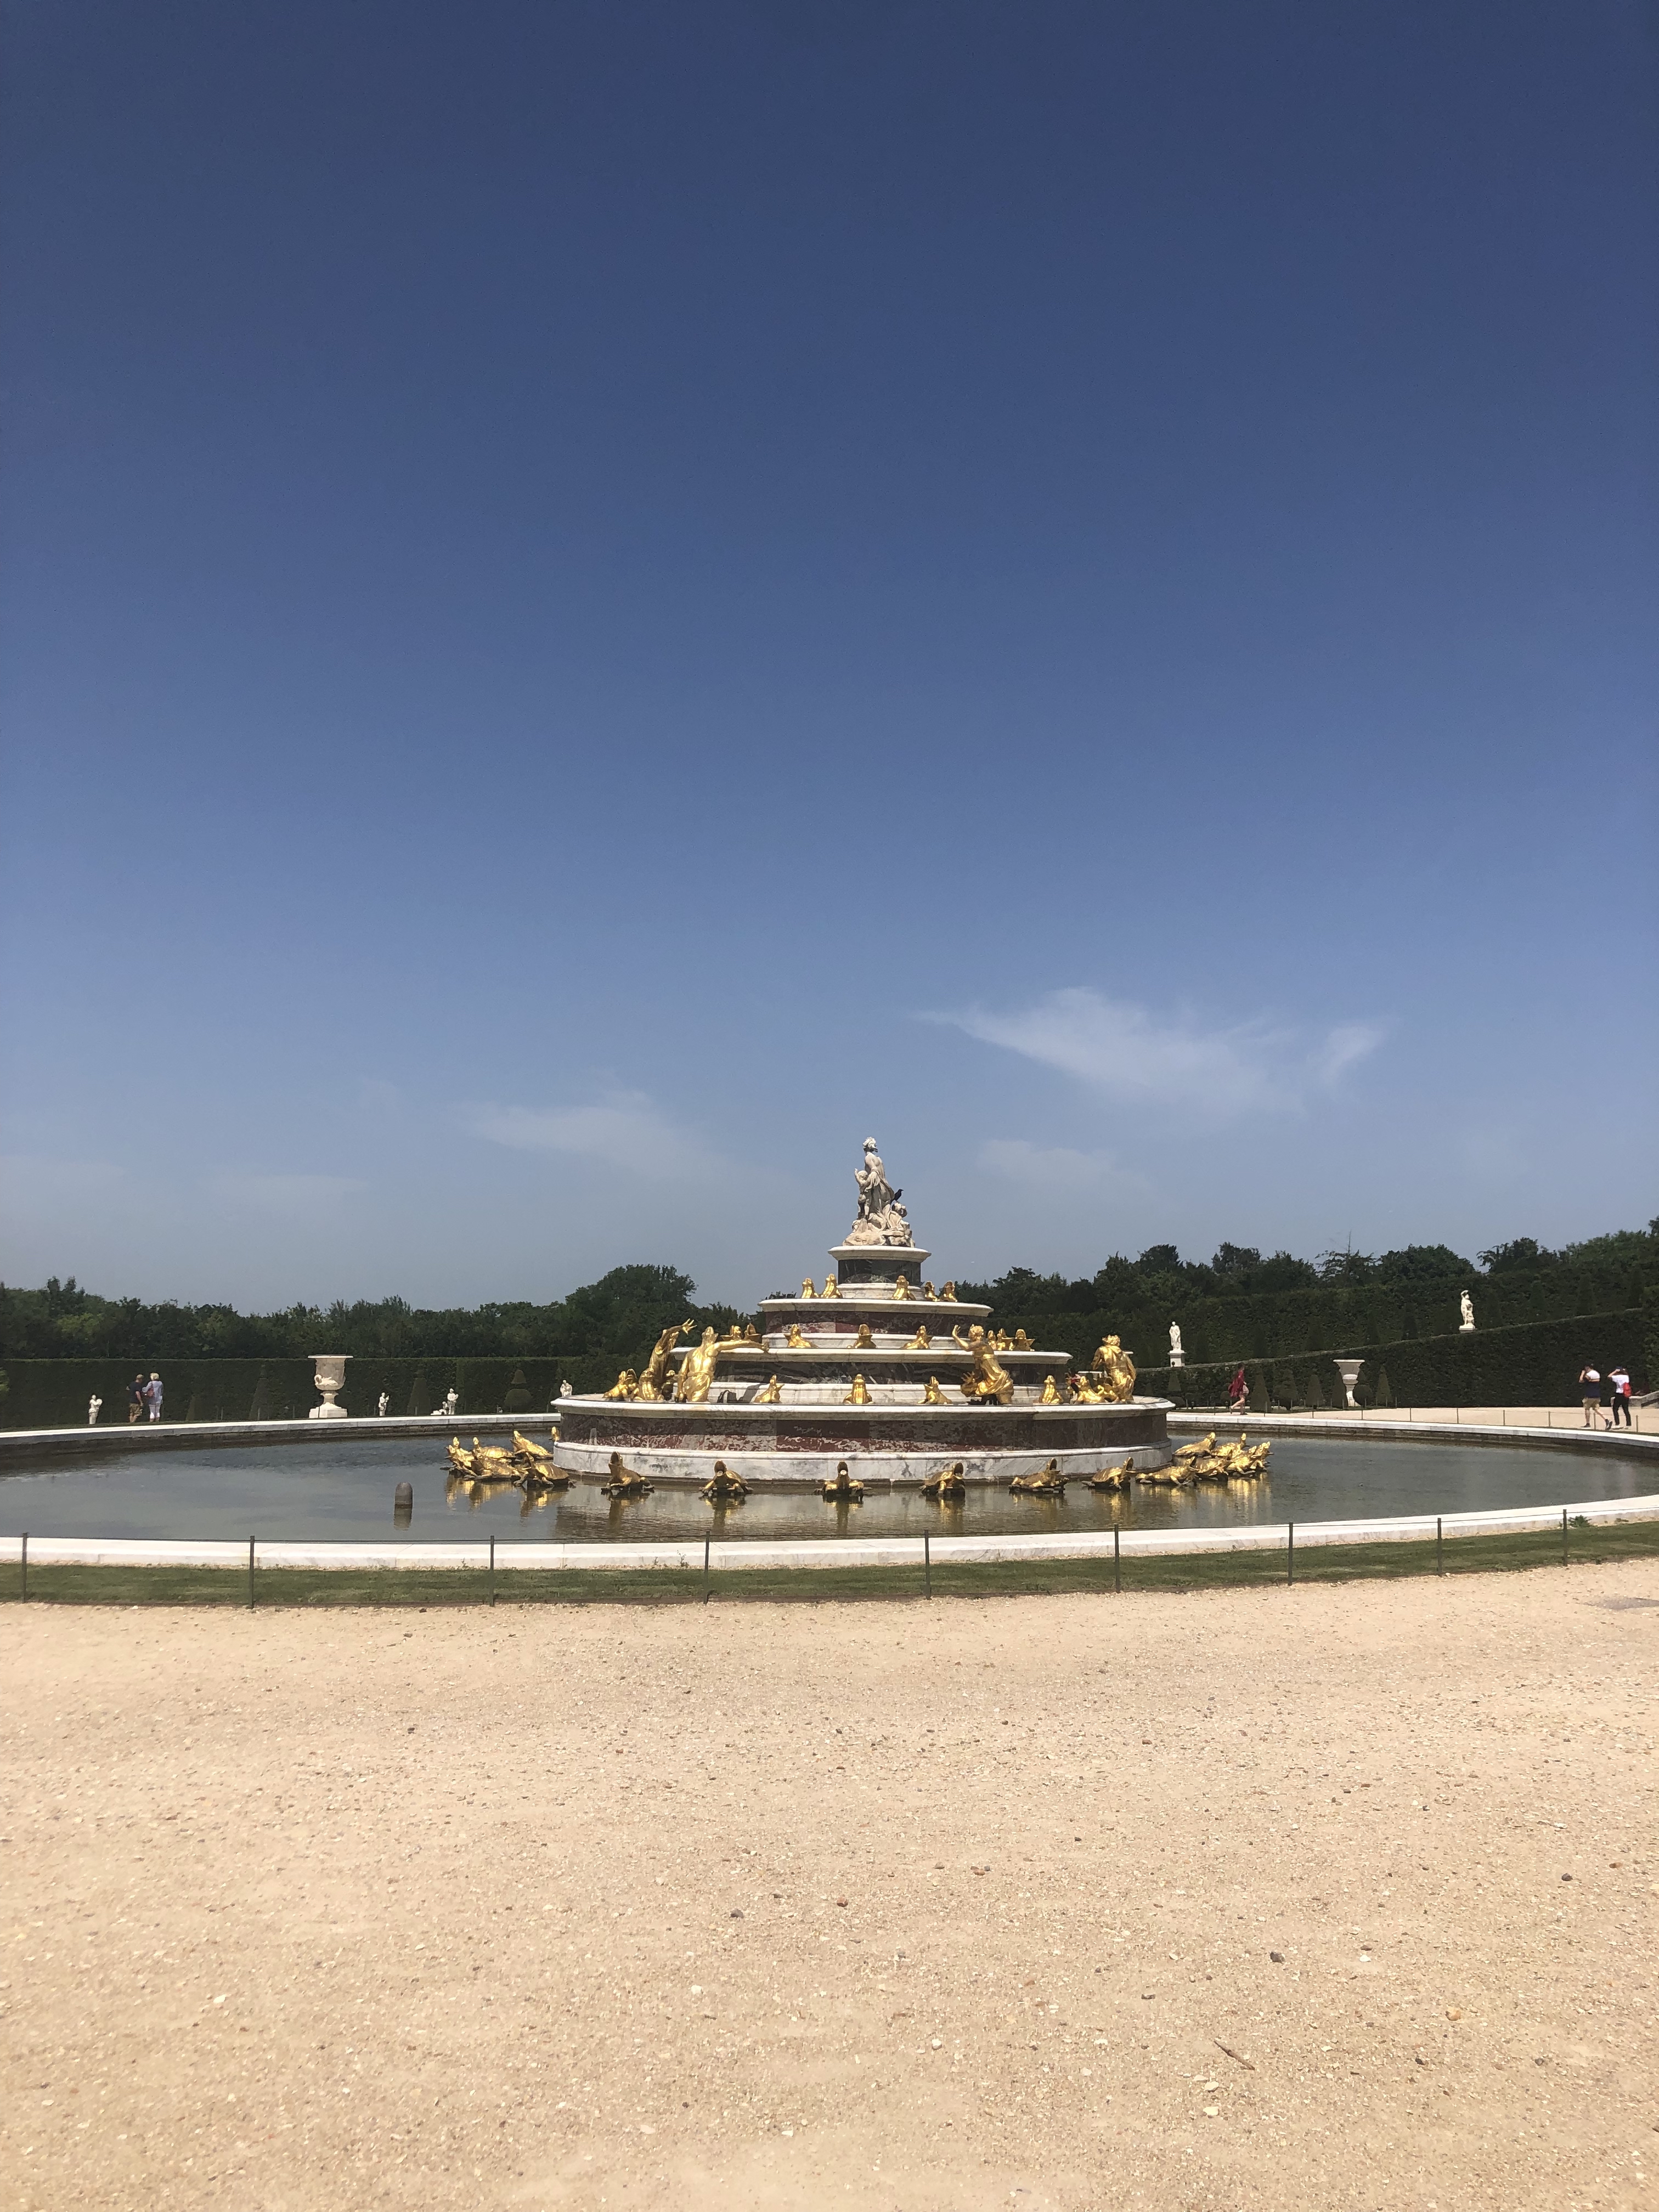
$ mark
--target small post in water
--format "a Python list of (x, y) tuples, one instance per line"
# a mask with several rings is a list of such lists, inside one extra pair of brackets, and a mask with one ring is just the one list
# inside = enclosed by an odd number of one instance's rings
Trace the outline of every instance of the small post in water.
[(255, 1606), (255, 1538), (251, 1534), (248, 1553), (248, 1609), (253, 1609)]
[(1287, 1522), (1287, 1584), (1294, 1584), (1294, 1522)]
[(1437, 1574), (1443, 1577), (1443, 1516), (1437, 1516)]

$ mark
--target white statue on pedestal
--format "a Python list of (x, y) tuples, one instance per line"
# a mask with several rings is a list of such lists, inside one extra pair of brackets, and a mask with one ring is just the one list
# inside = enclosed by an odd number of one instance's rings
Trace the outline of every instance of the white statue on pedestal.
[(1170, 1346), (1170, 1364), (1172, 1368), (1184, 1366), (1184, 1352), (1180, 1326), (1172, 1322), (1169, 1328)]
[(1461, 1332), (1473, 1331), (1476, 1327), (1471, 1296), (1466, 1289), (1461, 1295)]
[(573, 1386), (568, 1378), (562, 1379), (559, 1388), (559, 1395), (561, 1398), (567, 1398), (574, 1395)]
[(443, 1404), (443, 1410), (446, 1417), (453, 1419), (455, 1413), (458, 1403), (458, 1393), (453, 1386), (447, 1393)]
[(377, 1417), (386, 1418), (389, 1406), (389, 1394), (383, 1390), (380, 1395), (377, 1405)]
[(902, 1194), (889, 1184), (874, 1138), (865, 1139), (862, 1165), (854, 1171), (859, 1194), (857, 1217), (845, 1240), (848, 1243), (909, 1247), (914, 1242), (905, 1208), (900, 1202)]
[(100, 1396), (94, 1394), (90, 1397), (88, 1405), (88, 1426), (96, 1425), (103, 1401)]

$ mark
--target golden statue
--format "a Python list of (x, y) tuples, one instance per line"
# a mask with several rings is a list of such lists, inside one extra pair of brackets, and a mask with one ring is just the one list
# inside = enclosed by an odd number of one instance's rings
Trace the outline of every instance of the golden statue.
[(609, 1461), (609, 1479), (602, 1486), (603, 1494), (614, 1498), (638, 1498), (651, 1494), (653, 1486), (643, 1474), (625, 1467), (619, 1453), (612, 1452)]
[(638, 1380), (635, 1370), (626, 1368), (620, 1371), (614, 1385), (604, 1394), (605, 1399), (615, 1401), (632, 1401), (637, 1394)]
[(957, 1293), (954, 1280), (945, 1283), (938, 1293), (940, 1301), (957, 1302)]
[(1098, 1347), (1092, 1363), (1093, 1371), (1103, 1378), (1100, 1387), (1102, 1401), (1126, 1404), (1133, 1399), (1136, 1374), (1133, 1361), (1122, 1349), (1117, 1334), (1109, 1334)]
[(548, 1450), (515, 1429), (512, 1433), (513, 1450), (509, 1456), (515, 1471), (511, 1478), (525, 1491), (527, 1499), (534, 1492), (568, 1489), (571, 1478), (568, 1473), (556, 1468)]
[(842, 1401), (843, 1405), (868, 1406), (871, 1402), (866, 1380), (862, 1373), (855, 1373), (853, 1382), (851, 1392)]
[(960, 1504), (965, 1494), (963, 1462), (955, 1462), (936, 1471), (923, 1482), (921, 1495), (937, 1503)]
[(854, 1348), (866, 1349), (874, 1348), (872, 1334), (871, 1325), (866, 1322), (859, 1323)]
[(670, 1355), (677, 1346), (680, 1336), (692, 1328), (693, 1322), (689, 1319), (680, 1324), (668, 1328), (661, 1333), (645, 1369), (639, 1377), (635, 1395), (641, 1401), (655, 1402), (665, 1400), (671, 1394), (672, 1381), (669, 1370)]
[(1044, 1406), (1057, 1406), (1063, 1402), (1054, 1375), (1050, 1373), (1045, 1376), (1039, 1403)]
[(813, 1279), (810, 1278), (803, 1279), (800, 1294), (801, 1299), (814, 1299), (817, 1295)]
[(775, 1405), (781, 1402), (781, 1395), (779, 1376), (775, 1373), (765, 1386), (750, 1402), (759, 1405)]
[(740, 1324), (734, 1322), (724, 1334), (720, 1340), (722, 1343), (741, 1346), (744, 1340), (743, 1329)]
[(973, 1402), (994, 1401), (1006, 1406), (1012, 1399), (1014, 1387), (1011, 1377), (994, 1356), (995, 1348), (980, 1324), (973, 1324), (965, 1340), (961, 1337), (958, 1328), (952, 1328), (951, 1337), (959, 1348), (970, 1353), (974, 1364), (969, 1377), (961, 1384), (963, 1397)]
[(1044, 1468), (1030, 1474), (1017, 1476), (1010, 1482), (1011, 1494), (1047, 1497), (1063, 1497), (1066, 1480), (1058, 1470), (1057, 1459), (1051, 1457)]
[(930, 1376), (925, 1389), (921, 1403), (927, 1406), (944, 1406), (948, 1403), (937, 1377)]
[(909, 1300), (913, 1295), (908, 1283), (907, 1277), (902, 1272), (897, 1277), (896, 1285), (892, 1295), (895, 1302)]
[(1012, 1348), (1018, 1351), (1028, 1352), (1036, 1348), (1031, 1344), (1025, 1330), (1022, 1328), (1016, 1330)]
[(745, 1327), (743, 1336), (743, 1342), (747, 1347), (760, 1348), (761, 1340), (755, 1323), (751, 1321)]
[(850, 1478), (847, 1463), (844, 1460), (838, 1462), (836, 1475), (834, 1480), (823, 1484), (822, 1494), (824, 1500), (839, 1504), (862, 1504), (864, 1493), (864, 1483)]
[(1089, 1488), (1094, 1492), (1115, 1492), (1127, 1489), (1134, 1477), (1134, 1465), (1132, 1455), (1119, 1466), (1103, 1468), (1089, 1480)]
[(712, 1326), (704, 1328), (700, 1344), (686, 1352), (676, 1378), (676, 1395), (679, 1403), (707, 1402), (720, 1347)]
[(788, 1327), (787, 1336), (787, 1348), (792, 1351), (810, 1351), (812, 1347), (798, 1323), (791, 1322)]
[(1075, 1372), (1067, 1376), (1067, 1391), (1070, 1403), (1089, 1405), (1106, 1402), (1103, 1389), (1097, 1387), (1087, 1374)]
[(839, 1298), (839, 1292), (837, 1279), (833, 1273), (826, 1276), (823, 1289), (820, 1295), (825, 1298)]
[(1266, 1474), (1270, 1443), (1249, 1448), (1245, 1436), (1217, 1447), (1213, 1431), (1202, 1439), (1176, 1449), (1174, 1462), (1178, 1480), (1199, 1483), (1215, 1483), (1257, 1479)]
[(907, 1350), (923, 1350), (931, 1348), (932, 1341), (930, 1333), (926, 1323), (919, 1325), (915, 1335), (908, 1341), (903, 1348)]
[(999, 1328), (992, 1340), (994, 1348), (999, 1351), (1014, 1349), (1012, 1340), (1006, 1330)]
[(921, 1288), (921, 1295), (925, 1300), (933, 1301), (935, 1297), (934, 1286), (931, 1280), (924, 1280)]
[(458, 1437), (452, 1437), (447, 1443), (447, 1456), (453, 1468), (463, 1477), (471, 1478), (474, 1472), (473, 1456), (461, 1443)]
[(748, 1494), (748, 1485), (742, 1478), (730, 1473), (723, 1461), (716, 1459), (710, 1480), (702, 1486), (701, 1494), (705, 1500), (715, 1505), (723, 1505), (741, 1502)]

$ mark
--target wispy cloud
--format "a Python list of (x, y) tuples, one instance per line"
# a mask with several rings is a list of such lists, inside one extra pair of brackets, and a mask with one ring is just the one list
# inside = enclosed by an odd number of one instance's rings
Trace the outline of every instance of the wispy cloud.
[(1043, 1147), (1019, 1139), (988, 1139), (978, 1148), (977, 1163), (983, 1170), (1031, 1188), (1054, 1191), (1095, 1190), (1109, 1184), (1139, 1189), (1146, 1188), (1144, 1177), (1119, 1165), (1109, 1153), (1060, 1146)]
[(1385, 1031), (1379, 1023), (1344, 1023), (1314, 1041), (1297, 1030), (1262, 1020), (1209, 1027), (1185, 1015), (1161, 1017), (1133, 1002), (1111, 1000), (1085, 987), (1052, 992), (1026, 1009), (1001, 1015), (980, 1007), (931, 1017), (959, 1027), (970, 1036), (1066, 1073), (1114, 1099), (1131, 1103), (1196, 1106), (1216, 1113), (1295, 1109), (1316, 1089), (1328, 1088), (1381, 1042)]
[(683, 1174), (701, 1175), (714, 1172), (720, 1164), (716, 1156), (691, 1133), (675, 1125), (643, 1092), (614, 1091), (591, 1105), (551, 1109), (486, 1104), (467, 1109), (465, 1119), (474, 1133), (491, 1142), (520, 1150), (564, 1153), (599, 1160), (629, 1171), (664, 1178)]
[(286, 1218), (301, 1217), (327, 1212), (349, 1195), (368, 1187), (362, 1179), (318, 1174), (222, 1171), (207, 1176), (203, 1187), (217, 1204)]

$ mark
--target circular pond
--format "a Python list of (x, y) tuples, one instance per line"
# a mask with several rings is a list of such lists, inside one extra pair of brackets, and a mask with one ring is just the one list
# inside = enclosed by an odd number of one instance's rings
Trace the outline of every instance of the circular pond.
[[(0, 1535), (204, 1540), (256, 1536), (264, 1541), (399, 1540), (447, 1543), (489, 1537), (585, 1542), (873, 1536), (988, 1535), (1207, 1527), (1462, 1512), (1633, 1496), (1659, 1488), (1653, 1460), (1617, 1451), (1337, 1437), (1276, 1438), (1267, 1480), (1181, 1492), (1137, 1485), (1127, 1496), (1097, 1495), (1075, 1484), (1059, 1502), (1012, 1497), (1005, 1490), (971, 1487), (962, 1507), (936, 1507), (913, 1492), (871, 1492), (860, 1507), (835, 1507), (811, 1494), (764, 1492), (718, 1515), (692, 1490), (660, 1488), (637, 1502), (613, 1503), (587, 1480), (529, 1504), (512, 1487), (470, 1490), (453, 1480), (441, 1446), (424, 1437), (375, 1440), (333, 1437), (257, 1447), (209, 1446), (61, 1459), (0, 1474)], [(413, 1492), (407, 1518), (395, 1508), (394, 1492), (404, 1483)]]

